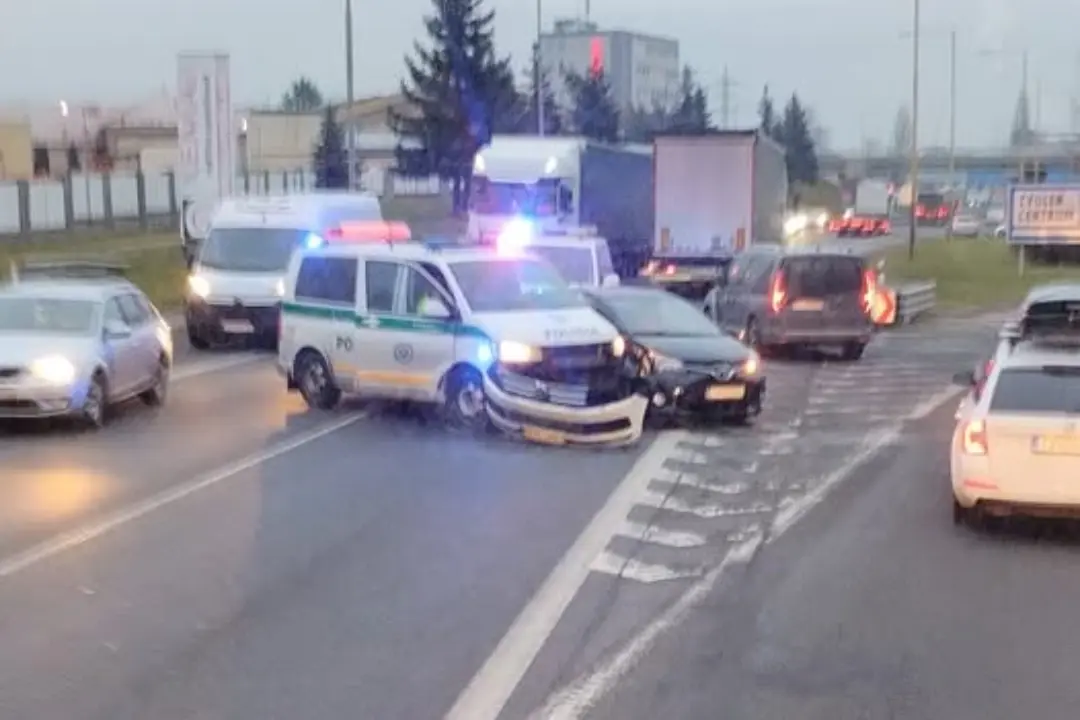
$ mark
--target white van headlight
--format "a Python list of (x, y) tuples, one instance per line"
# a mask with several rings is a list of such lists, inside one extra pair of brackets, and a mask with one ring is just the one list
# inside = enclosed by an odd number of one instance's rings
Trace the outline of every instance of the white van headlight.
[(192, 294), (202, 299), (207, 298), (211, 292), (211, 285), (206, 279), (198, 275), (191, 275), (188, 279), (188, 287)]
[(612, 353), (615, 358), (621, 358), (625, 354), (627, 345), (624, 337), (620, 335), (613, 340), (611, 344), (611, 349)]
[(501, 341), (498, 347), (498, 358), (500, 362), (510, 364), (522, 364), (538, 362), (542, 359), (541, 351), (537, 348), (526, 344), (514, 341)]

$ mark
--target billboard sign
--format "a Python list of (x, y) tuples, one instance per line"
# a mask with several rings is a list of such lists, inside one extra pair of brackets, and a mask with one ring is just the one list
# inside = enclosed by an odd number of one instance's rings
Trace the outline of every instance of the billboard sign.
[(205, 239), (212, 210), (220, 198), (233, 193), (235, 181), (236, 137), (232, 107), (229, 56), (221, 54), (181, 54), (178, 59), (177, 127), (178, 133), (177, 184), (183, 211), (182, 230), (185, 239)]
[(1080, 244), (1080, 185), (1070, 184), (1037, 184), (1033, 185), (1014, 185), (1009, 188), (1007, 207), (1008, 211), (1006, 226), (1008, 242), (1019, 245), (1064, 244)]

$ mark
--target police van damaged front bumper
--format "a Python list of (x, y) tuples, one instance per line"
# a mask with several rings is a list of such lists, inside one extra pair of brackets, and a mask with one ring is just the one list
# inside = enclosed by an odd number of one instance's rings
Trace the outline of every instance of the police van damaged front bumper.
[(484, 384), (488, 415), (493, 425), (501, 431), (546, 444), (630, 444), (641, 438), (649, 399), (635, 390), (635, 385), (618, 361), (600, 362), (593, 366), (570, 369), (560, 369), (558, 359), (542, 362), (523, 367), (494, 364), (485, 375)]

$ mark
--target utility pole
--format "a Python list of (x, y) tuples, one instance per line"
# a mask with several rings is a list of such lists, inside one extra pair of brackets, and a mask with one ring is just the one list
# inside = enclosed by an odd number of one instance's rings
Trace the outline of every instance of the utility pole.
[(724, 66), (721, 81), (721, 129), (729, 129), (731, 109), (730, 105), (731, 101), (730, 92), (732, 83), (727, 66)]
[[(951, 196), (956, 185), (956, 121), (957, 99), (957, 77), (956, 70), (957, 50), (956, 41), (958, 36), (955, 29), (950, 32), (950, 111), (949, 144), (949, 180)], [(949, 222), (946, 229), (946, 239), (952, 239), (952, 223)]]
[(909, 259), (914, 259), (917, 233), (917, 216), (916, 211), (918, 202), (919, 182), (919, 162), (918, 139), (919, 111), (920, 11), (920, 0), (913, 0), (912, 64), (912, 115), (911, 138), (909, 170), (911, 193), (909, 212), (910, 225), (909, 230), (908, 253)]
[[(354, 52), (352, 0), (345, 0), (345, 23), (346, 79), (347, 89), (346, 87), (347, 108), (351, 112), (354, 101)], [(346, 135), (346, 152), (348, 164), (348, 173), (349, 191), (356, 190), (355, 146), (355, 141), (353, 129), (350, 125), (344, 128)]]
[[(544, 97), (542, 89), (542, 80), (544, 76), (542, 54), (542, 0), (536, 0), (536, 62), (534, 83), (535, 89), (535, 100), (537, 111), (537, 134), (540, 138), (545, 136), (545, 118)], [(586, 6), (586, 13), (588, 13), (588, 6)]]

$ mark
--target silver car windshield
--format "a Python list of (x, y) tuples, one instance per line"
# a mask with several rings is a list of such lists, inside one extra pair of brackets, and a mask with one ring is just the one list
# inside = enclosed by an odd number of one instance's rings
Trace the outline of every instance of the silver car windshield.
[(17, 298), (0, 298), (0, 334), (24, 333), (41, 333), (63, 335), (89, 335), (93, 333), (99, 304), (91, 301), (63, 299), (19, 297)]

